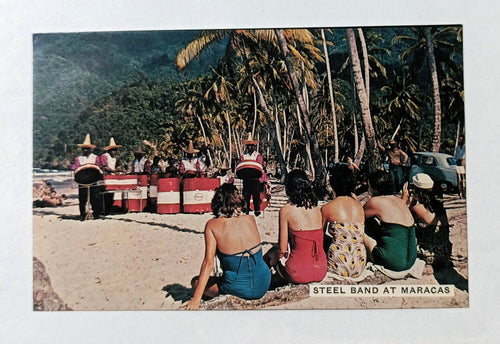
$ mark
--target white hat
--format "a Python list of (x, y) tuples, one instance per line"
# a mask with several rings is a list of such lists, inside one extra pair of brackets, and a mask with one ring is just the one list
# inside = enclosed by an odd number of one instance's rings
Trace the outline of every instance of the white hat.
[(112, 137), (111, 136), (110, 143), (110, 144), (102, 149), (107, 150), (108, 150), (120, 148), (123, 146), (121, 145), (117, 145), (115, 142), (114, 138)]
[(432, 181), (431, 177), (426, 174), (422, 173), (419, 173), (412, 177), (412, 182), (414, 186), (419, 188), (422, 189), (432, 189), (434, 184), (433, 179)]
[(91, 143), (90, 138), (90, 134), (87, 134), (83, 144), (78, 144), (78, 147), (81, 148), (96, 148), (96, 146), (92, 144)]

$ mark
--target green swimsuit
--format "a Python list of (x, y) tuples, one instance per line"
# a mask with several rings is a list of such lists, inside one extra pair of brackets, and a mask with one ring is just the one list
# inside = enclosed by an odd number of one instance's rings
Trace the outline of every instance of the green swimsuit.
[(372, 232), (372, 234), (377, 243), (372, 252), (374, 262), (387, 268), (394, 271), (402, 271), (410, 269), (415, 262), (417, 255), (415, 228), (414, 226), (408, 227), (399, 224), (395, 224), (380, 222), (380, 226), (378, 230)]

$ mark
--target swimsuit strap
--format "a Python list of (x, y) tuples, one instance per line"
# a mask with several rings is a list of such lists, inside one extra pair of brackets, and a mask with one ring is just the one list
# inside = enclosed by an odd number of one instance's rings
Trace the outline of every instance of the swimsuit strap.
[(243, 257), (245, 257), (245, 254), (248, 254), (247, 258), (248, 268), (250, 275), (250, 285), (252, 290), (253, 288), (253, 275), (250, 260), (250, 256), (254, 262), (254, 264), (257, 264), (255, 257), (255, 253), (252, 253), (252, 249), (253, 250), (261, 245), (261, 243), (260, 243), (255, 246), (249, 249), (245, 249), (245, 250), (239, 253), (233, 254), (234, 255), (240, 255), (240, 259), (238, 264), (237, 273), (238, 274), (239, 274), (239, 270), (242, 262)]
[(227, 256), (237, 256), (241, 255), (242, 256), (248, 253), (248, 254), (253, 256), (254, 253), (252, 253), (253, 250), (258, 247), (262, 245), (262, 243), (260, 243), (251, 248), (243, 250), (243, 251), (232, 254), (226, 254), (220, 251), (219, 252)]
[(297, 233), (304, 232), (309, 232), (316, 231), (320, 230), (322, 233), (322, 228), (319, 229), (307, 231), (297, 231), (289, 230), (293, 235), (302, 239), (303, 240), (309, 241), (312, 242), (312, 247), (311, 256), (317, 260), (319, 260), (320, 257), (317, 246), (317, 241), (313, 239), (307, 238), (300, 235), (297, 235)]

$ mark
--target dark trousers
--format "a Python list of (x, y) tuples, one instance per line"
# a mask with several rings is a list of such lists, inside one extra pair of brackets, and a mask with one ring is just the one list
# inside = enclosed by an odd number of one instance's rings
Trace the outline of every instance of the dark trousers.
[(250, 200), (252, 196), (253, 202), (254, 212), (260, 212), (260, 205), (261, 201), (260, 199), (261, 185), (259, 179), (243, 179), (243, 196), (246, 203), (245, 213), (249, 214), (250, 208)]
[(401, 190), (404, 183), (404, 175), (402, 166), (398, 165), (390, 164), (389, 169), (394, 182), (395, 187), (395, 191), (398, 192)]
[(80, 217), (82, 218), (86, 217), (87, 211), (86, 207), (87, 203), (88, 196), (88, 190), (90, 190), (90, 202), (93, 212), (94, 218), (98, 218), (102, 213), (102, 205), (101, 192), (103, 188), (102, 186), (98, 186), (94, 184), (88, 188), (84, 185), (80, 185), (78, 195), (79, 199), (79, 203)]

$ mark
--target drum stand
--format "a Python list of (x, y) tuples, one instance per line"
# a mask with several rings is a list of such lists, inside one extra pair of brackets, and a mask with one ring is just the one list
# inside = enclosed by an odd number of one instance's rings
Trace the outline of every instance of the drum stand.
[(92, 218), (92, 211), (90, 199), (90, 188), (95, 184), (91, 183), (93, 184), (80, 184), (79, 188), (80, 187), (86, 187), (87, 189), (87, 193), (86, 210), (86, 215), (85, 220), (91, 220)]

